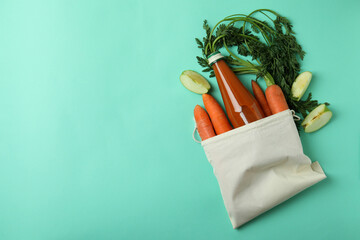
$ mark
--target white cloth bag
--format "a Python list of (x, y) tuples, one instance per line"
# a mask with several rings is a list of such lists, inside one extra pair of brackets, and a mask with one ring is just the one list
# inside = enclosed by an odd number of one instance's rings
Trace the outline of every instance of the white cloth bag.
[(304, 154), (299, 136), (290, 109), (251, 123), (206, 140), (201, 142), (209, 161), (212, 166), (220, 187), (221, 193), (232, 224), (234, 228), (238, 227), (316, 183), (326, 178), (324, 173), (318, 162), (313, 162)]

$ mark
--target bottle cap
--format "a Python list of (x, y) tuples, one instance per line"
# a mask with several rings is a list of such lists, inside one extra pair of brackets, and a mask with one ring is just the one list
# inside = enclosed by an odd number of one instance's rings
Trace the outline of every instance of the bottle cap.
[(225, 57), (218, 51), (215, 52), (209, 55), (208, 60), (210, 66), (214, 65), (213, 64), (221, 59), (222, 59)]

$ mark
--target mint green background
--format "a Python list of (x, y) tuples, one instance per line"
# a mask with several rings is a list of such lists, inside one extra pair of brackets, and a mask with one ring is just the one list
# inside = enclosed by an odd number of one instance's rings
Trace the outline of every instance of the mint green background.
[[(360, 1), (288, 1), (284, 0), (258, 1), (159, 1), (58, 1), (36, 0), (32, 1), (2, 0), (0, 6), (0, 240), (65, 239), (267, 239), (360, 239), (360, 177), (359, 154), (360, 145), (359, 116), (359, 18)], [(307, 53), (302, 70), (311, 70), (314, 75), (310, 88), (317, 100), (330, 102), (335, 116), (326, 127), (315, 133), (301, 135), (305, 153), (313, 159), (319, 161), (328, 175), (328, 179), (309, 189), (237, 230), (233, 230), (224, 207), (216, 179), (200, 145), (193, 142), (191, 135), (193, 128), (192, 109), (197, 104), (201, 104), (201, 97), (184, 89), (178, 79), (181, 72), (187, 69), (201, 70), (194, 59), (199, 53), (193, 38), (203, 36), (202, 21), (206, 17), (212, 25), (224, 16), (235, 13), (247, 13), (258, 8), (271, 8), (291, 19), (298, 38)], [(215, 82), (211, 80), (215, 90), (211, 93), (220, 99)], [(250, 78), (242, 78), (247, 85)]]

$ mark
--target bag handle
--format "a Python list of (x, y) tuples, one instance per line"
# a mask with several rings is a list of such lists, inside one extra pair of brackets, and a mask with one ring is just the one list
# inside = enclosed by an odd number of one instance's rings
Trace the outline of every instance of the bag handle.
[(198, 143), (201, 143), (201, 141), (197, 140), (195, 136), (196, 130), (197, 132), (197, 127), (196, 122), (194, 117), (194, 128), (192, 136), (194, 141)]
[(294, 110), (290, 110), (294, 119), (294, 121), (299, 121), (302, 119), (298, 116), (297, 116), (295, 111)]

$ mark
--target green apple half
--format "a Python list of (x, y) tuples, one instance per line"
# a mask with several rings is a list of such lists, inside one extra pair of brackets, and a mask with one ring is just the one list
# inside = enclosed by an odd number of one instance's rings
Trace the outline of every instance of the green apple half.
[(195, 93), (202, 94), (204, 94), (208, 92), (208, 91), (211, 87), (209, 83), (203, 76), (196, 72), (191, 70), (185, 70), (180, 76), (180, 80), (184, 87), (191, 91)]
[(312, 73), (308, 71), (304, 72), (303, 72), (297, 76), (293, 84), (292, 85), (291, 92), (293, 97), (298, 101), (300, 100), (306, 91), (309, 85), (312, 78)]
[(304, 127), (305, 132), (309, 133), (315, 131), (319, 129), (328, 123), (332, 116), (332, 112), (327, 108), (325, 104), (321, 104), (308, 114), (304, 120), (301, 125)]

